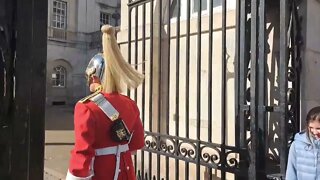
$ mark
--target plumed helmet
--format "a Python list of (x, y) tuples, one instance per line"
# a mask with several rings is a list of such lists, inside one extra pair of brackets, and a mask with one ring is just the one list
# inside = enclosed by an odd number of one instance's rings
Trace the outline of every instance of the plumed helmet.
[(94, 76), (100, 80), (100, 83), (103, 80), (104, 76), (105, 63), (104, 61), (103, 54), (101, 53), (99, 53), (95, 55), (89, 62), (85, 72), (88, 83), (90, 82), (90, 78)]

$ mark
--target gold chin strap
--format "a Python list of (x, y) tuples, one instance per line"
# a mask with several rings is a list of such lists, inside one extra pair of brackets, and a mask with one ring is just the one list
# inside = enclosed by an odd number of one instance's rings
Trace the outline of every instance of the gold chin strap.
[(102, 92), (103, 88), (102, 85), (99, 85), (99, 86), (95, 88), (95, 92), (93, 93), (97, 93), (98, 91), (98, 93)]

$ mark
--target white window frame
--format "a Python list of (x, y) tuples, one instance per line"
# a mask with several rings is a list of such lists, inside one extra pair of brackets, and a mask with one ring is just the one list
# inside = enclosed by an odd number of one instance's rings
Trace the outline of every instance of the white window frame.
[(67, 2), (58, 0), (54, 0), (52, 6), (53, 4), (52, 13), (52, 19), (51, 23), (52, 27), (59, 29), (66, 29), (67, 25)]
[[(100, 11), (100, 27), (103, 25), (107, 24), (112, 25), (111, 23), (112, 19), (112, 14), (104, 11)], [(104, 15), (108, 17), (109, 18), (103, 18), (102, 15)], [(102, 21), (107, 20), (104, 22)]]
[(66, 75), (67, 73), (66, 68), (60, 65), (53, 68), (53, 70), (52, 77), (51, 75), (52, 81), (52, 87), (55, 87), (62, 88), (66, 87)]
[[(187, 1), (185, 0), (181, 0), (180, 20), (186, 20), (187, 18)], [(194, 8), (194, 2), (198, 1), (200, 0), (190, 0), (190, 18), (193, 18), (198, 16), (198, 11), (193, 12)], [(212, 0), (206, 0), (207, 2), (207, 8), (208, 9), (202, 10), (201, 15), (209, 15), (210, 1)], [(213, 13), (217, 13), (221, 12), (221, 5), (214, 7), (213, 8)], [(171, 22), (175, 22), (177, 21), (177, 17), (172, 17), (171, 20)], [(222, 0), (215, 0), (217, 1), (221, 1), (222, 3)]]

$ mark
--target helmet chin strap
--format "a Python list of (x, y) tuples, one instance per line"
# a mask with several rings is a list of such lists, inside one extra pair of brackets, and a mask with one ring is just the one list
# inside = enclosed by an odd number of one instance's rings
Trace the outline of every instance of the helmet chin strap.
[(100, 85), (95, 88), (95, 93), (97, 93), (100, 92), (98, 93), (102, 92), (103, 88), (102, 85)]
[(88, 79), (88, 83), (91, 90), (91, 85), (94, 85), (93, 89), (94, 87), (93, 91), (90, 91), (94, 93), (98, 93), (102, 92), (103, 88), (101, 84), (101, 83), (100, 79), (93, 74), (92, 73)]

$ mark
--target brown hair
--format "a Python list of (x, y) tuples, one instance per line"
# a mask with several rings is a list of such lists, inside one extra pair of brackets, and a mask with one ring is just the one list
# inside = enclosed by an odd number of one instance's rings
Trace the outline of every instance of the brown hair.
[(309, 111), (306, 117), (306, 126), (305, 130), (308, 134), (309, 136), (310, 134), (309, 129), (308, 127), (309, 123), (315, 121), (319, 121), (320, 123), (320, 106), (315, 106), (317, 107), (314, 107), (310, 110)]

